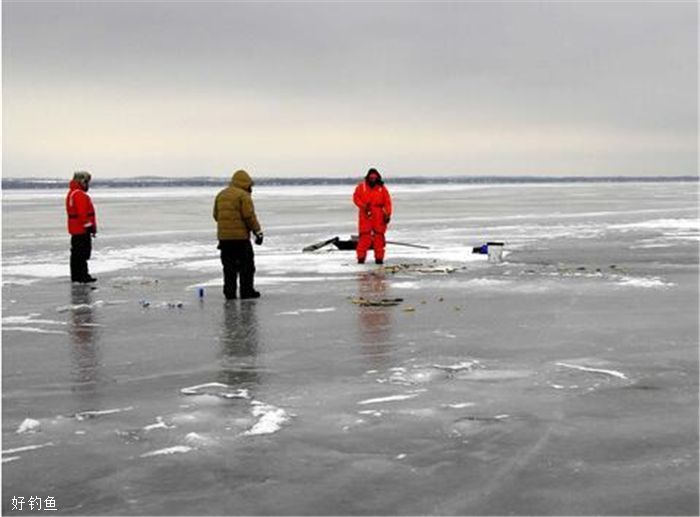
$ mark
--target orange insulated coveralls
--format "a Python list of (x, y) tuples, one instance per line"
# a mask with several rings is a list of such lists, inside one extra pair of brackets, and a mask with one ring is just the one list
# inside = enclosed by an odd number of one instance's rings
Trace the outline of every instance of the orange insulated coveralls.
[(356, 251), (358, 262), (362, 263), (365, 261), (368, 249), (373, 246), (376, 263), (383, 263), (385, 248), (385, 233), (392, 214), (392, 204), (390, 195), (383, 183), (380, 174), (374, 169), (370, 169), (364, 180), (356, 186), (353, 197), (353, 202), (358, 208), (358, 227), (359, 239)]

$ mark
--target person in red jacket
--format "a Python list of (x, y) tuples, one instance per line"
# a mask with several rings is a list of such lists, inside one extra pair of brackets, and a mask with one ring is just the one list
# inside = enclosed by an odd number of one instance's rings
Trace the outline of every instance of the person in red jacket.
[(96, 278), (89, 275), (87, 262), (90, 258), (92, 247), (91, 238), (97, 234), (97, 226), (94, 206), (88, 193), (91, 174), (86, 171), (79, 171), (74, 173), (65, 202), (68, 221), (68, 231), (71, 236), (71, 251), (70, 262), (71, 278), (72, 282), (86, 283), (95, 282)]
[(360, 264), (365, 262), (368, 249), (373, 246), (376, 264), (383, 264), (385, 247), (385, 233), (392, 214), (392, 204), (390, 195), (383, 182), (380, 174), (376, 169), (370, 168), (363, 181), (356, 186), (353, 197), (353, 202), (359, 208), (358, 227), (359, 239), (356, 250), (357, 259)]

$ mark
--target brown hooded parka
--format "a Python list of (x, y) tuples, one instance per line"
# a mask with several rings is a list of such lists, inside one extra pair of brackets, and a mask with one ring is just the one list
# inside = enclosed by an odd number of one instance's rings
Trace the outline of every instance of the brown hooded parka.
[(234, 173), (229, 187), (219, 192), (215, 200), (213, 212), (213, 217), (217, 222), (217, 236), (219, 240), (246, 240), (250, 238), (250, 233), (258, 234), (262, 231), (256, 216), (251, 195), (251, 189), (254, 183), (248, 173), (243, 170), (239, 170)]

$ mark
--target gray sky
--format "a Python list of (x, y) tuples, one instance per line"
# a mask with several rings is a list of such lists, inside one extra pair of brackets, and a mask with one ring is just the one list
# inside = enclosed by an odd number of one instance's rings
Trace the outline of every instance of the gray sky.
[(697, 173), (698, 8), (695, 2), (364, 3), (106, 2), (3, 2), (3, 176), (68, 176), (73, 170), (86, 168), (103, 177), (225, 175), (241, 166), (260, 176), (356, 176), (374, 165), (387, 175), (681, 175)]

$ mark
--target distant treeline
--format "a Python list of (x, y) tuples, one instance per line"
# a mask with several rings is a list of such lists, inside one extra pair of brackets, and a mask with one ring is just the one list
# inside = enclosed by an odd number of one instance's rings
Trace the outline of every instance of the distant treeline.
[[(684, 182), (698, 182), (698, 176), (666, 176), (644, 177), (614, 176), (599, 177), (585, 176), (557, 177), (543, 176), (451, 176), (447, 177), (393, 177), (386, 183), (395, 184), (533, 184), (556, 183), (589, 183)], [(179, 178), (151, 177), (136, 177), (132, 178), (110, 179), (95, 178), (92, 183), (93, 188), (138, 188), (161, 187), (221, 187), (227, 185), (229, 180), (225, 178), (201, 177)], [(357, 182), (358, 178), (321, 178), (297, 177), (295, 178), (256, 178), (255, 184), (259, 186), (288, 186), (351, 185)], [(65, 179), (13, 178), (2, 178), (2, 189), (47, 189), (66, 188), (69, 182)]]

